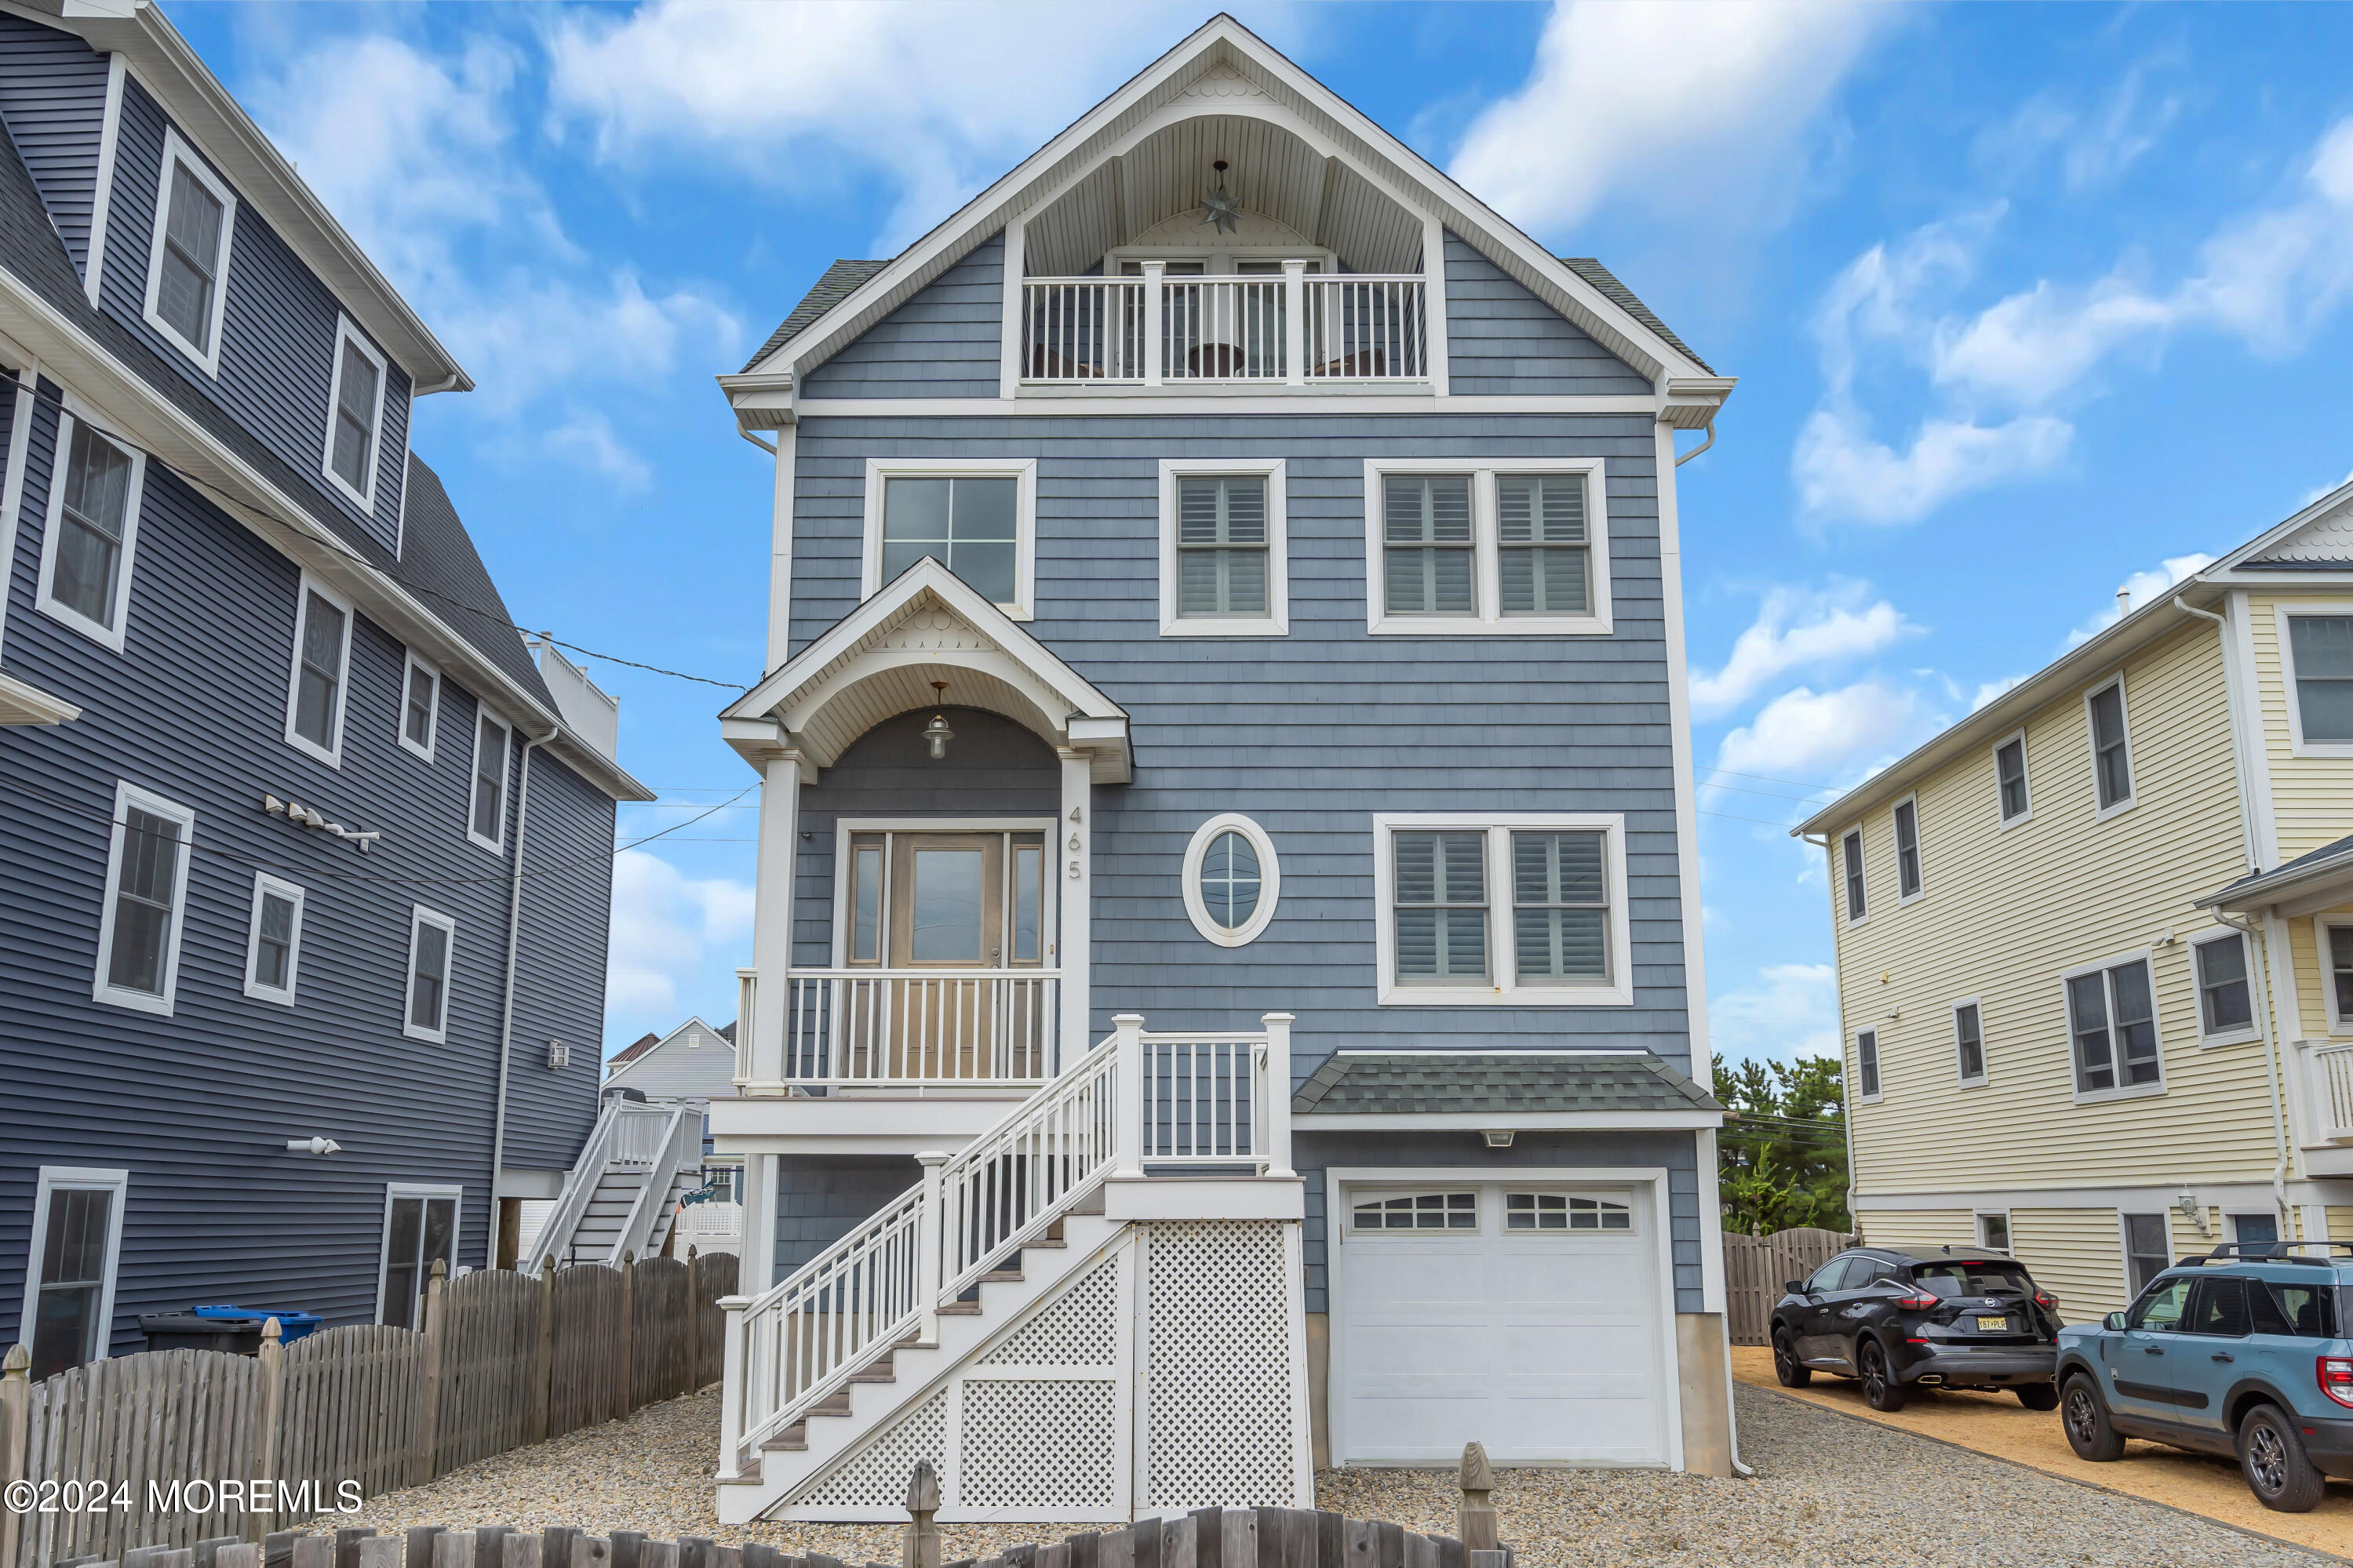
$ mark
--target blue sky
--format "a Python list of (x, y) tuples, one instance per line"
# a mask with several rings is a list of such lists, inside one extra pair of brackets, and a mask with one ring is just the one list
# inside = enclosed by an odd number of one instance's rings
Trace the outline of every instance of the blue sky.
[[(1680, 470), (1712, 1005), (1717, 1047), (1736, 1058), (1836, 1048), (1821, 868), (1779, 827), (2112, 616), (2120, 585), (2144, 595), (2287, 514), (2353, 470), (2344, 385), (2353, 331), (2353, 8), (1617, 5), (1239, 6), (1252, 27), (1559, 252), (1599, 255), (1738, 387), (1711, 452)], [(474, 374), (480, 390), (421, 405), (415, 444), (446, 478), (519, 619), (620, 657), (742, 684), (761, 665), (771, 463), (740, 441), (710, 376), (734, 369), (833, 257), (890, 255), (1201, 22), (1205, 5), (719, 5), (661, 0), (636, 8), (174, 5), (175, 21)], [(750, 797), (619, 860), (608, 1039), (734, 1009), (733, 968), (749, 958)], [(752, 775), (715, 738), (720, 690), (599, 662), (595, 676), (623, 699), (623, 760), (663, 801), (623, 812), (625, 839), (681, 823), (736, 795)]]

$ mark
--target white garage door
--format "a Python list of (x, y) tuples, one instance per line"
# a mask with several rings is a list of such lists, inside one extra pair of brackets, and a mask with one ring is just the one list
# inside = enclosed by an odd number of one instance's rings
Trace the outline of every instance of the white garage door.
[(1662, 1239), (1646, 1189), (1504, 1183), (1421, 1186), (1366, 1185), (1344, 1188), (1334, 1247), (1335, 1457), (1342, 1463), (1454, 1464), (1467, 1441), (1482, 1441), (1494, 1463), (1668, 1464), (1666, 1345), (1671, 1307), (1661, 1304)]

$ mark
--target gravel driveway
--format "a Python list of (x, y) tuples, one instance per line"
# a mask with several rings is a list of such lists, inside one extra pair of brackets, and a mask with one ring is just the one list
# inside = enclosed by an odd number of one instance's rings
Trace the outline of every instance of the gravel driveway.
[[(2269, 1542), (2157, 1505), (2122, 1498), (1743, 1386), (1736, 1388), (1745, 1457), (1757, 1477), (1738, 1482), (1652, 1472), (1504, 1471), (1497, 1495), (1504, 1531), (1528, 1568), (1672, 1564), (1727, 1568), (1849, 1568), (1886, 1563), (1923, 1568), (2152, 1568), (2156, 1565), (2307, 1568), (2347, 1561)], [(899, 1558), (895, 1527), (786, 1524), (718, 1526), (708, 1477), (716, 1446), (716, 1391), (649, 1407), (632, 1417), (485, 1461), (424, 1487), (379, 1496), (361, 1517), (318, 1521), (373, 1525), (385, 1533), (414, 1524), (580, 1525), (599, 1533), (632, 1528), (663, 1538), (697, 1534), (827, 1551), (853, 1563)], [(1450, 1533), (1457, 1498), (1450, 1471), (1325, 1471), (1317, 1476), (1320, 1507)], [(950, 1559), (1023, 1542), (1050, 1542), (1090, 1525), (944, 1525)]]

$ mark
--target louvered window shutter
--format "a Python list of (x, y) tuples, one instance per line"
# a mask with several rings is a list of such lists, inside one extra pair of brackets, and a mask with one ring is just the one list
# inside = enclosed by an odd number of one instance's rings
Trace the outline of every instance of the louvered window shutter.
[(1390, 614), (1475, 615), (1474, 560), (1469, 477), (1458, 475), (1420, 476), (1391, 475), (1385, 484), (1384, 512), (1386, 606)]
[(1504, 615), (1583, 615), (1591, 613), (1588, 529), (1585, 477), (1583, 475), (1502, 476), (1497, 479), (1500, 597)]
[(1187, 478), (1179, 481), (1177, 531), (1177, 613), (1183, 617), (1257, 616), (1268, 614), (1269, 546), (1266, 479), (1261, 476)]
[(1483, 832), (1398, 832), (1393, 840), (1397, 978), (1403, 983), (1484, 981), (1488, 976)]

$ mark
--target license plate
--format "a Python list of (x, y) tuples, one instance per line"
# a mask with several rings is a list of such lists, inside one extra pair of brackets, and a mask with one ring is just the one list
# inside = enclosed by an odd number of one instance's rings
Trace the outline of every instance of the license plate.
[(1978, 1316), (1976, 1321), (1978, 1332), (2006, 1332), (2010, 1331), (2010, 1321), (2007, 1316)]

